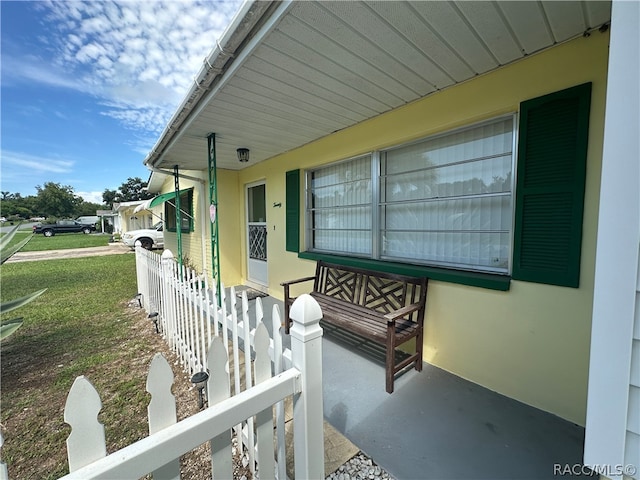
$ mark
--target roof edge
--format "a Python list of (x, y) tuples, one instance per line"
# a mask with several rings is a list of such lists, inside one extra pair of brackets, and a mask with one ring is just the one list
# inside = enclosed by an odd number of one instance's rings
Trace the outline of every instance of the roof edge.
[(280, 2), (253, 0), (246, 0), (233, 18), (231, 22), (207, 57), (203, 58), (203, 64), (194, 79), (194, 83), (160, 135), (159, 139), (143, 161), (144, 166), (155, 167), (163, 155), (167, 147), (197, 106), (201, 103), (206, 94), (214, 84), (225, 72), (233, 62), (235, 56), (256, 32), (256, 28), (262, 25), (264, 16), (273, 14), (272, 5)]

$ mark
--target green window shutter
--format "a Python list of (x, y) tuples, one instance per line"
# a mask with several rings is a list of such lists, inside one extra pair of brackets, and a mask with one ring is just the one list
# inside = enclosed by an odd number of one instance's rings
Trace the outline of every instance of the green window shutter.
[(588, 83), (521, 103), (516, 194), (516, 212), (514, 230), (514, 246), (513, 279), (572, 287), (579, 287), (582, 228), (591, 87)]
[(286, 251), (299, 253), (300, 223), (300, 170), (286, 171)]

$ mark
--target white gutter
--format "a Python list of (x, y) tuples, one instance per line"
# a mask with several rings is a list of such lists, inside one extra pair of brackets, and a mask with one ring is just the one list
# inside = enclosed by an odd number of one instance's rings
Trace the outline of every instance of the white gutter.
[[(182, 174), (179, 173), (177, 177), (195, 181), (202, 184), (206, 184), (206, 180), (200, 178)], [(160, 168), (151, 167), (146, 167), (153, 172), (171, 176), (173, 177), (175, 172), (159, 169)]]
[(208, 104), (234, 75), (239, 68), (243, 65), (248, 58), (262, 42), (265, 36), (271, 32), (277, 26), (281, 19), (289, 10), (294, 5), (292, 0), (280, 1), (278, 7), (256, 34), (242, 50), (232, 63), (225, 70), (221, 78), (215, 84), (205, 98), (197, 103), (194, 110), (190, 111), (188, 119), (181, 126), (179, 131), (175, 134), (159, 156), (156, 162), (161, 160), (165, 151), (170, 149), (182, 136), (186, 130)]

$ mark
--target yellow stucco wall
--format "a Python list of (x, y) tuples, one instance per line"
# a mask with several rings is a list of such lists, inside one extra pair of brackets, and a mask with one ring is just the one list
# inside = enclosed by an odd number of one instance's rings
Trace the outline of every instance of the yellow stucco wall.
[[(182, 232), (181, 236), (183, 255), (183, 259), (188, 266), (194, 267), (198, 273), (202, 273), (203, 269), (203, 255), (201, 246), (202, 224), (199, 216), (202, 186), (198, 182), (180, 178), (180, 189), (193, 188), (193, 201), (194, 231), (189, 233)], [(165, 231), (164, 235), (165, 239), (165, 248), (172, 251), (175, 256), (178, 252), (177, 241), (177, 236), (176, 232)], [(162, 192), (170, 192), (175, 190), (174, 181), (173, 177), (169, 177), (163, 185)], [(194, 177), (203, 178), (202, 172), (182, 171), (181, 173)], [(163, 206), (163, 216), (165, 211)]]
[[(374, 150), (388, 147), (517, 110), (522, 101), (587, 82), (593, 82), (583, 236), (580, 288), (576, 289), (513, 281), (509, 291), (502, 292), (435, 281), (430, 282), (425, 327), (425, 360), (444, 369), (503, 394), (582, 425), (585, 421), (596, 232), (605, 99), (608, 34), (593, 33), (589, 38), (580, 38), (410, 104), (239, 172), (235, 192), (230, 184), (220, 191), (221, 213), (236, 214), (238, 235), (226, 230), (221, 237), (226, 269), (241, 264), (243, 269), (237, 277), (235, 269), (228, 278), (242, 282), (246, 273), (245, 250), (242, 231), (244, 223), (244, 184), (266, 179), (269, 274), (269, 294), (282, 298), (281, 282), (313, 273), (314, 262), (298, 259), (296, 254), (285, 252), (285, 172), (297, 168), (306, 169)], [(281, 201), (281, 208), (271, 206)], [(233, 174), (227, 178), (233, 184)]]
[[(221, 280), (227, 286), (243, 284), (246, 273), (246, 259), (244, 241), (244, 223), (245, 212), (243, 188), (239, 182), (238, 172), (227, 170), (218, 170), (218, 199), (220, 207), (218, 215), (219, 223)], [(225, 200), (228, 199), (232, 199), (231, 203)]]

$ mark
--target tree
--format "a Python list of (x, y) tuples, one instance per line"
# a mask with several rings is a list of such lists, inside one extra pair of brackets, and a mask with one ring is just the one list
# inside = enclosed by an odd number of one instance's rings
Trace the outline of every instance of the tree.
[(113, 190), (105, 189), (102, 195), (103, 203), (109, 207), (109, 208), (113, 208), (113, 204), (118, 194), (117, 190)]
[(78, 207), (75, 212), (74, 217), (81, 216), (91, 216), (96, 215), (96, 210), (104, 210), (104, 205), (99, 204), (85, 201), (83, 201)]
[(115, 198), (114, 201), (119, 202), (132, 201), (145, 200), (153, 197), (153, 194), (151, 194), (146, 190), (147, 182), (143, 182), (139, 177), (129, 177), (126, 182), (121, 185)]
[(22, 197), (20, 193), (13, 193), (4, 191), (1, 192), (0, 205), (2, 216), (7, 217), (13, 217), (18, 216), (25, 219), (38, 215), (35, 207), (36, 196), (32, 196)]
[(57, 183), (49, 182), (45, 182), (44, 187), (36, 186), (37, 192), (35, 206), (37, 210), (46, 216), (61, 217), (74, 217), (78, 208), (84, 199), (74, 194), (72, 186), (64, 186)]
[(9, 200), (15, 200), (19, 201), (23, 199), (23, 198), (20, 193), (12, 193), (8, 191), (2, 191), (3, 192), (0, 192), (2, 201)]

